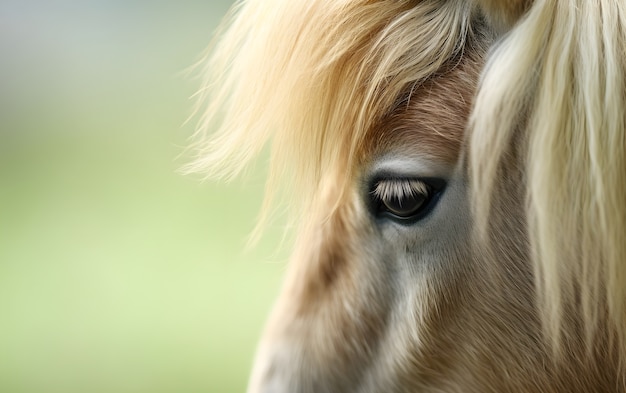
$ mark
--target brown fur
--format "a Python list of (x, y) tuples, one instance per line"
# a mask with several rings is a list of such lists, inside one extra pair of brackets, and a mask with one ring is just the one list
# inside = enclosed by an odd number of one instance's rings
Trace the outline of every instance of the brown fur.
[(532, 0), (476, 0), (486, 15), (491, 25), (496, 29), (501, 31), (510, 29), (524, 14), (530, 7), (533, 2)]
[(484, 56), (484, 48), (467, 49), (467, 51), (462, 58), (452, 60), (436, 75), (417, 85), (410, 85), (408, 90), (402, 93), (389, 114), (383, 117), (377, 126), (373, 126), (364, 144), (368, 147), (362, 156), (367, 157), (393, 150), (413, 150), (419, 145), (418, 151), (436, 160), (451, 164), (455, 163), (459, 155), (472, 102)]

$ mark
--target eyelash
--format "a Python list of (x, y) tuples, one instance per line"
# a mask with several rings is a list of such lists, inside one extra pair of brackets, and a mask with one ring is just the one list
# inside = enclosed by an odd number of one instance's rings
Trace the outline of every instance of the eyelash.
[(384, 179), (377, 182), (373, 191), (372, 192), (375, 197), (381, 200), (395, 198), (399, 199), (417, 194), (428, 195), (431, 191), (429, 186), (421, 180), (415, 179)]
[(371, 195), (373, 212), (378, 218), (389, 218), (399, 221), (411, 224), (420, 220), (426, 216), (433, 208), (445, 184), (444, 180), (438, 179), (396, 178), (380, 178), (372, 183), (370, 194)]

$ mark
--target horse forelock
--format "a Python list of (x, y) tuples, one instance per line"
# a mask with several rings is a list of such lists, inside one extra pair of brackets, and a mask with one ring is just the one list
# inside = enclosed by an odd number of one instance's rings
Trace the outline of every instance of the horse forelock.
[[(333, 173), (342, 190), (347, 189), (366, 148), (377, 135), (371, 131), (412, 86), (417, 87), (460, 57), (473, 36), (473, 7), (460, 0), (440, 4), (432, 1), (346, 1), (342, 2), (281, 0), (265, 1), (249, 1), (229, 22), (230, 27), (217, 43), (208, 64), (199, 98), (203, 112), (193, 148), (198, 158), (187, 168), (190, 172), (202, 172), (209, 176), (232, 177), (241, 171), (262, 149), (268, 141), (272, 141), (267, 201), (272, 201), (275, 191), (287, 185), (290, 205), (296, 205), (293, 210), (295, 219), (300, 219), (300, 212), (307, 211), (319, 189), (323, 176)], [(437, 149), (439, 144), (431, 138), (431, 149)], [(448, 140), (458, 140), (457, 135), (447, 135)]]

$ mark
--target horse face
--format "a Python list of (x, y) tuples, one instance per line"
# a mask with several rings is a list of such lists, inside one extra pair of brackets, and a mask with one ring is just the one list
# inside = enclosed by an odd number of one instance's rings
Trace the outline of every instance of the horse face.
[[(284, 287), (261, 342), (249, 392), (362, 392), (433, 391), (479, 392), (624, 391), (626, 268), (624, 188), (626, 184), (625, 168), (623, 109), (626, 105), (623, 51), (626, 12), (620, 1), (562, 2), (519, 0), (347, 0), (248, 0), (235, 7), (230, 23), (216, 44), (199, 97), (208, 103), (198, 133), (198, 160), (191, 167), (214, 176), (234, 176), (272, 140), (269, 191), (284, 178), (292, 186), (295, 217), (304, 217)], [(215, 123), (220, 125), (216, 135), (209, 136)]]
[[(477, 53), (470, 53), (448, 71), (427, 81), (418, 89), (400, 98), (389, 115), (372, 130), (348, 192), (338, 197), (336, 174), (327, 174), (313, 210), (326, 213), (334, 203), (338, 206), (329, 216), (323, 213), (311, 219), (299, 239), (285, 286), (262, 340), (249, 392), (364, 392), (425, 391), (449, 388), (465, 391), (487, 391), (508, 386), (499, 375), (520, 373), (519, 381), (528, 381), (528, 351), (519, 348), (537, 348), (535, 337), (537, 327), (532, 310), (531, 290), (532, 284), (523, 252), (524, 235), (508, 241), (507, 251), (488, 259), (474, 246), (466, 169), (461, 158), (463, 136), (482, 61)], [(519, 230), (520, 224), (512, 214), (496, 228)], [(508, 359), (500, 364), (494, 359)]]

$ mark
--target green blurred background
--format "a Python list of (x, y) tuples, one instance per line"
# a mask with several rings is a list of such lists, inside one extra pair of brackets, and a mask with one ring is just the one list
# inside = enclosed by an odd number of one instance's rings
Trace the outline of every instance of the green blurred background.
[(191, 112), (191, 96), (199, 84), (179, 73), (196, 61), (231, 2), (218, 0), (126, 0), (3, 0), (0, 4), (0, 392), (235, 392), (244, 391), (256, 344), (266, 316), (277, 293), (285, 255), (275, 252), (277, 233), (267, 236), (253, 252), (243, 251), (247, 236), (251, 231), (262, 199), (263, 170), (254, 169), (249, 177), (233, 184), (204, 183), (176, 172), (186, 162), (182, 154), (194, 125), (182, 125)]

